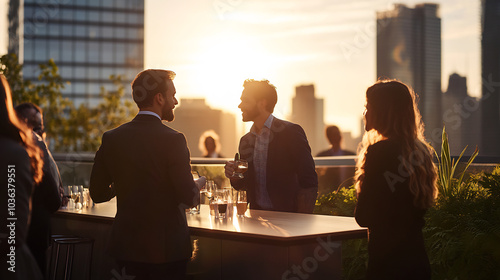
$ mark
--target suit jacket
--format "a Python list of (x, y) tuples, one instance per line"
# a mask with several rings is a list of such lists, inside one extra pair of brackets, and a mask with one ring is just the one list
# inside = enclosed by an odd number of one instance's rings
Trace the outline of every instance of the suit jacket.
[(402, 169), (400, 158), (402, 147), (400, 142), (393, 140), (384, 140), (371, 145), (367, 151), (365, 165), (365, 172), (355, 211), (355, 217), (358, 224), (369, 228), (369, 242), (368, 247), (369, 259), (367, 275), (369, 279), (429, 279), (431, 275), (429, 261), (426, 255), (422, 230), (424, 223), (424, 215), (426, 210), (415, 207), (413, 203), (413, 196), (409, 189), (409, 180), (408, 173)]
[(39, 265), (41, 270), (45, 272), (46, 260), (46, 251), (48, 247), (51, 233), (50, 226), (50, 222), (51, 214), (58, 210), (61, 204), (60, 188), (62, 188), (62, 183), (57, 166), (51, 154), (42, 138), (35, 133), (33, 133), (35, 141), (43, 153), (44, 164), (42, 181), (36, 186), (33, 193), (31, 217), (31, 221), (28, 232), (27, 239), (28, 246), (33, 254)]
[[(272, 210), (277, 211), (312, 213), (317, 195), (318, 187), (318, 182), (314, 163), (309, 145), (304, 130), (297, 124), (274, 118), (271, 127), (270, 139), (268, 150), (266, 174), (266, 183), (269, 196), (273, 206)], [(256, 139), (255, 135), (249, 132), (240, 139), (239, 150), (242, 159), (246, 159), (249, 163), (249, 169), (245, 174), (243, 179), (233, 182), (233, 186), (237, 189), (243, 189), (247, 190), (247, 195), (251, 209), (261, 209), (256, 201), (255, 192), (255, 167), (253, 163), (253, 155)]]
[(117, 211), (113, 225), (109, 247), (109, 252), (119, 260), (148, 263), (162, 263), (188, 259), (191, 255), (191, 244), (184, 210), (199, 203), (199, 191), (193, 180), (190, 164), (190, 156), (184, 135), (164, 125), (157, 117), (149, 115), (137, 115), (132, 121), (105, 133), (102, 138), (102, 143), (96, 154), (90, 181), (90, 193), (94, 202), (98, 203), (107, 201), (117, 195)]

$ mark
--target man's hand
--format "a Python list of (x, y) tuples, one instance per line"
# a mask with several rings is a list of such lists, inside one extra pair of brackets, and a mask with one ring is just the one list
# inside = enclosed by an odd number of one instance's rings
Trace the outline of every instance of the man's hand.
[(226, 161), (225, 166), (225, 176), (231, 180), (237, 180), (240, 178), (237, 178), (233, 177), (234, 172), (236, 168), (236, 166), (235, 161), (231, 160), (232, 161)]
[(197, 179), (195, 181), (196, 184), (199, 191), (203, 186), (204, 186), (206, 182), (206, 178), (203, 176), (202, 176)]

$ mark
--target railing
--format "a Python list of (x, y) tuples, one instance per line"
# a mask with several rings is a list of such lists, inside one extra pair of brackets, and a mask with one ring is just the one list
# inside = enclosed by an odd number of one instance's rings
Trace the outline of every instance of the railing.
[[(352, 184), (354, 175), (357, 156), (337, 156), (335, 157), (318, 157), (314, 158), (319, 184), (319, 194), (325, 194), (344, 186), (348, 186)], [(54, 152), (53, 156), (59, 167), (62, 179), (64, 185), (82, 185), (88, 188), (94, 156), (94, 153), (69, 153), (63, 154)], [(216, 181), (217, 185), (228, 186), (229, 182), (224, 175), (224, 163), (232, 158), (207, 158), (193, 157), (191, 160), (192, 167), (202, 175)], [(500, 157), (490, 157), (478, 156), (469, 170), (473, 173), (478, 172), (483, 170), (490, 171), (500, 163)], [(461, 161), (467, 161), (468, 158), (462, 158)], [(457, 161), (458, 157), (452, 157)]]

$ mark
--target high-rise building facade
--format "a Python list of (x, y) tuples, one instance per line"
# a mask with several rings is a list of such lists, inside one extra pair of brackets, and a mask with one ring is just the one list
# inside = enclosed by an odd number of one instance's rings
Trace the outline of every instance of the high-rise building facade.
[(419, 107), (426, 129), (426, 138), (435, 146), (440, 143), (439, 132), (442, 128), (441, 99), (441, 21), (439, 17), (437, 4), (420, 4), (410, 8), (402, 4), (396, 4), (393, 10), (377, 12), (377, 78), (397, 79), (411, 86), (419, 96)]
[(491, 156), (500, 156), (500, 61), (500, 0), (481, 0), (481, 47), (482, 79), (483, 83), (482, 88), (482, 125), (480, 155)]
[(144, 69), (144, 0), (67, 0), (61, 1), (33, 0), (15, 1), (11, 0), (10, 23), (18, 23), (18, 28), (10, 28), (9, 33), (9, 52), (14, 52), (18, 54), (20, 61), (24, 65), (23, 72), (24, 78), (36, 82), (39, 72), (38, 64), (47, 62), (51, 57), (59, 68), (62, 79), (71, 83), (63, 89), (63, 96), (72, 100), (76, 106), (83, 104), (90, 106), (94, 106), (100, 102), (99, 94), (102, 86), (107, 90), (112, 90), (116, 88), (110, 79), (110, 75), (122, 75), (126, 91), (130, 94), (130, 83), (138, 72)]
[(446, 131), (448, 135), (451, 154), (457, 156), (467, 147), (464, 155), (470, 155), (474, 152), (475, 148), (480, 146), (480, 132), (481, 114), (481, 110), (480, 101), (476, 98), (468, 95), (467, 84), (467, 79), (454, 72), (449, 78), (448, 87), (447, 91), (443, 93), (443, 122), (446, 127)]
[(291, 121), (300, 125), (301, 125), (305, 132), (313, 155), (324, 149), (327, 149), (329, 145), (324, 132), (325, 126), (323, 117), (324, 115), (324, 100), (320, 98), (315, 98), (315, 92), (314, 85), (302, 85), (296, 87), (296, 94), (292, 101), (292, 110)]
[(213, 130), (219, 137), (221, 147), (220, 152), (224, 157), (233, 157), (238, 150), (238, 140), (236, 130), (236, 119), (234, 115), (218, 109), (214, 109), (206, 104), (205, 99), (199, 98), (188, 98), (184, 99), (180, 99), (179, 105), (175, 110), (175, 120), (167, 125), (180, 131), (185, 135), (190, 152), (192, 157), (201, 157), (202, 153), (198, 147), (199, 140), (205, 131)]

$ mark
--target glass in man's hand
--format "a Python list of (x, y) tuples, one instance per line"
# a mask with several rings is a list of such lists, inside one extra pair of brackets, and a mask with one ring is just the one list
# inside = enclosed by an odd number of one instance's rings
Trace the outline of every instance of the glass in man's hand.
[(232, 176), (233, 178), (237, 178), (242, 179), (244, 178), (243, 172), (244, 174), (248, 169), (248, 163), (247, 161), (243, 159), (238, 159), (240, 160), (236, 160), (234, 164), (235, 164), (235, 170)]

